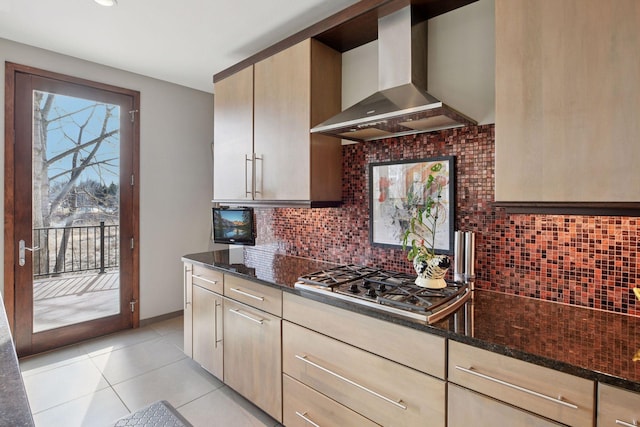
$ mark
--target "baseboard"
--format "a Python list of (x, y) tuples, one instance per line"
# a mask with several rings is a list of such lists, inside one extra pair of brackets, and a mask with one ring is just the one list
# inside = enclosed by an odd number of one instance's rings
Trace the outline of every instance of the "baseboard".
[(178, 317), (183, 315), (183, 310), (178, 310), (180, 311), (177, 311), (150, 318), (140, 320), (140, 327), (147, 326), (147, 325), (161, 321), (168, 320), (173, 318)]

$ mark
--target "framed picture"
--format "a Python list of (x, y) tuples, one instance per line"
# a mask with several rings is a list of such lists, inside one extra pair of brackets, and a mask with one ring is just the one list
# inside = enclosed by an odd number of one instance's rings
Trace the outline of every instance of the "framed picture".
[(434, 200), (437, 211), (437, 224), (435, 236), (435, 253), (446, 254), (453, 254), (455, 211), (455, 175), (454, 171), (455, 165), (454, 156), (440, 157), (381, 163), (373, 163), (369, 165), (370, 217), (370, 241), (372, 245), (395, 248), (401, 248), (404, 234), (410, 223), (410, 219), (419, 209), (424, 208), (429, 196)]

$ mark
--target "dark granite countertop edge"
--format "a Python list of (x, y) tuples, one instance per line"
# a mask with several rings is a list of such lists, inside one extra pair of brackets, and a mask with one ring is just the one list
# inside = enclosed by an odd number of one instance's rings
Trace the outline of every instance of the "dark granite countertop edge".
[[(640, 392), (640, 382), (618, 377), (604, 372), (600, 372), (561, 361), (512, 348), (502, 344), (497, 344), (481, 339), (464, 335), (457, 332), (449, 331), (427, 323), (404, 318), (356, 304), (334, 298), (324, 297), (316, 293), (310, 293), (293, 288), (289, 285), (275, 283), (248, 276), (239, 272), (212, 265), (189, 258), (189, 255), (184, 255), (181, 260), (201, 265), (202, 267), (212, 268), (239, 277), (259, 282), (267, 286), (275, 288), (323, 303), (400, 325), (416, 329), (499, 354), (586, 379), (599, 382), (635, 392)], [(476, 290), (473, 292), (492, 292), (490, 291)]]
[(4, 307), (4, 303), (0, 295), (1, 312), (0, 317), (0, 417), (2, 425), (9, 425), (17, 427), (24, 426), (35, 426), (23, 381), (14, 345), (12, 339)]
[(231, 268), (227, 268), (206, 263), (199, 260), (190, 257), (198, 254), (190, 254), (184, 255), (181, 259), (183, 262), (187, 262), (204, 267), (216, 270), (239, 278), (246, 279), (265, 285), (272, 288), (281, 289), (286, 289), (290, 287), (283, 284), (274, 283), (270, 281), (263, 280), (259, 278), (246, 275)]
[[(272, 281), (262, 279), (258, 277), (248, 275), (230, 266), (214, 265), (198, 259), (198, 255), (202, 255), (204, 253), (196, 253), (192, 254), (188, 254), (181, 257), (182, 261), (213, 269), (237, 277), (254, 281), (272, 288), (287, 290), (293, 290), (293, 284), (287, 285), (288, 284), (275, 283)], [(300, 257), (296, 257), (289, 255), (279, 254), (288, 258), (292, 258), (320, 264), (326, 264), (326, 268), (331, 265), (337, 265), (334, 263), (326, 261), (321, 261)], [(261, 250), (255, 249), (253, 251), (259, 251)]]

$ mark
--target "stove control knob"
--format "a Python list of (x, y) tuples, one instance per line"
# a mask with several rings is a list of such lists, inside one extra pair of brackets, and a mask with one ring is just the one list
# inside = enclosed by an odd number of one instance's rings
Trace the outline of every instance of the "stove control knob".
[(378, 291), (383, 292), (385, 292), (387, 290), (385, 285), (386, 284), (382, 283), (378, 286)]
[(372, 297), (373, 298), (377, 297), (377, 295), (376, 291), (374, 287), (370, 287), (367, 291), (366, 294), (368, 297)]
[(349, 288), (348, 290), (353, 293), (359, 293), (360, 291), (357, 284), (356, 283), (352, 283)]

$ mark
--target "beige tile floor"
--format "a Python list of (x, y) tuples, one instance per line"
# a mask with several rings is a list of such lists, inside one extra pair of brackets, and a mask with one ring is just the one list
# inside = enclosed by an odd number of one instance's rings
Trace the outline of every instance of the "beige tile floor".
[(116, 420), (157, 400), (166, 400), (172, 405), (193, 425), (210, 427), (225, 426), (241, 427), (280, 426), (277, 422), (215, 378), (182, 353), (183, 339), (183, 317), (172, 319), (151, 324), (142, 328), (117, 333), (21, 360), (20, 366), (35, 422), (37, 427), (112, 426)]

